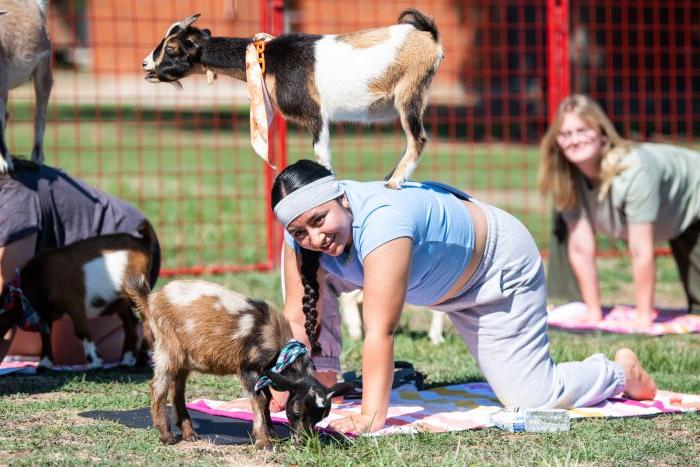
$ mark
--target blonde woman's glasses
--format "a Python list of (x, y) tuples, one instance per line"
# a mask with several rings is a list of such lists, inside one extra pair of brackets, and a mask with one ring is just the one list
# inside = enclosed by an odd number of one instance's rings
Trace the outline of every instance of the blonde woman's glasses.
[(597, 129), (591, 128), (577, 128), (579, 129), (568, 131), (560, 131), (557, 135), (557, 140), (560, 145), (565, 145), (570, 143), (576, 140), (579, 141), (588, 141), (593, 139), (599, 134)]

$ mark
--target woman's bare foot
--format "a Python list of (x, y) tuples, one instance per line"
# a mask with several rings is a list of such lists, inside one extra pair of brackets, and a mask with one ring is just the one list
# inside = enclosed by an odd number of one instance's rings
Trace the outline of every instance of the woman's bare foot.
[(624, 393), (630, 398), (636, 400), (650, 400), (655, 397), (657, 389), (656, 384), (652, 377), (645, 371), (635, 353), (631, 350), (627, 348), (621, 348), (616, 352), (614, 361), (623, 367), (625, 375), (625, 382)]

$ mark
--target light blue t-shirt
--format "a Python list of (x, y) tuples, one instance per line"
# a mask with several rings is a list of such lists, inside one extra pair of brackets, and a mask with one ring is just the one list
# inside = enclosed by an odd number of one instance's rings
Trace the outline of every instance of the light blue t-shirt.
[[(374, 249), (396, 238), (409, 237), (413, 239), (413, 253), (408, 281), (406, 301), (411, 304), (422, 306), (434, 304), (447, 293), (467, 267), (475, 242), (473, 219), (461, 200), (440, 187), (416, 182), (405, 182), (400, 190), (386, 189), (383, 182), (339, 181), (347, 196), (353, 216), (352, 229), (352, 248), (348, 256), (344, 254), (337, 257), (321, 254), (320, 263), (324, 269), (360, 287), (364, 285), (364, 260)], [(285, 238), (288, 244), (298, 249), (291, 235), (285, 232)]]

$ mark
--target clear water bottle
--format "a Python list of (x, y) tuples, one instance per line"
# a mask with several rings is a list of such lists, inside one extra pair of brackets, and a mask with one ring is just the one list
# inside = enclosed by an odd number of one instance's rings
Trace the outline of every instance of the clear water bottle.
[(516, 408), (505, 408), (491, 415), (491, 422), (496, 426), (501, 429), (512, 432), (549, 432), (570, 431), (570, 416), (567, 410), (561, 409), (538, 409)]

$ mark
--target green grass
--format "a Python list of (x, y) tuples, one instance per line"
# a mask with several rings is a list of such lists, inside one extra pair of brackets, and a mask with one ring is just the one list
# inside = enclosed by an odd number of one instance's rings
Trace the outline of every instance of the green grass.
[[(207, 264), (250, 265), (265, 261), (267, 254), (266, 216), (269, 211), (264, 173), (264, 162), (251, 150), (247, 111), (186, 112), (182, 111), (155, 111), (129, 107), (56, 105), (52, 107), (45, 139), (47, 163), (58, 166), (94, 185), (135, 204), (152, 220), (162, 240), (165, 268)], [(536, 203), (523, 206), (522, 196), (534, 193), (537, 150), (535, 146), (460, 144), (436, 139), (429, 144), (416, 178), (438, 180), (479, 192), (497, 191), (499, 204), (504, 208), (520, 207), (526, 221), (540, 241), (547, 240), (548, 211)], [(365, 180), (381, 179), (394, 167), (404, 150), (405, 138), (398, 128), (340, 126), (333, 129), (334, 166), (341, 177)], [(31, 109), (24, 103), (10, 104), (11, 121), (7, 133), (8, 145), (15, 154), (29, 154), (32, 143)], [(290, 162), (302, 157), (312, 157), (311, 139), (307, 132), (291, 125), (288, 141)]]
[[(272, 452), (258, 453), (249, 446), (217, 446), (204, 442), (162, 446), (154, 429), (129, 429), (117, 423), (83, 418), (78, 413), (89, 410), (127, 410), (146, 406), (148, 373), (117, 370), (82, 373), (0, 377), (0, 464), (17, 465), (57, 464), (242, 465), (271, 463), (301, 465), (501, 465), (505, 464), (700, 465), (700, 415), (690, 414), (642, 419), (590, 419), (575, 423), (571, 432), (556, 434), (508, 434), (492, 428), (447, 434), (363, 438), (349, 442), (323, 442), (317, 438), (300, 447), (281, 441)], [(262, 161), (250, 151), (246, 112), (224, 113), (155, 112), (132, 108), (54, 107), (46, 138), (47, 161), (137, 205), (155, 222), (164, 247), (164, 267), (206, 264), (253, 264), (265, 258), (265, 187)], [(536, 146), (458, 143), (432, 138), (415, 178), (440, 180), (491, 197), (525, 222), (543, 249), (548, 244), (549, 210), (535, 195), (537, 154)], [(700, 336), (671, 336), (656, 338), (595, 334), (577, 335), (551, 332), (551, 351), (558, 361), (579, 360), (599, 351), (611, 356), (622, 345), (636, 350), (662, 388), (700, 394)], [(409, 360), (427, 376), (427, 384), (433, 386), (484, 379), (460, 338), (449, 327), (444, 346), (432, 347), (427, 337), (428, 315), (411, 309), (403, 315), (396, 339), (396, 358)], [(341, 177), (364, 179), (380, 179), (393, 167), (403, 149), (404, 137), (395, 129), (336, 127), (332, 139), (335, 166)], [(281, 294), (277, 271), (203, 277), (252, 296), (264, 298), (279, 307)], [(605, 303), (632, 303), (630, 263), (624, 258), (600, 259), (602, 292)], [(193, 375), (188, 386), (188, 398), (230, 399), (242, 395), (236, 378)], [(658, 263), (657, 302), (670, 306), (683, 306), (683, 294), (672, 259), (662, 257)], [(17, 153), (27, 153), (31, 146), (30, 112), (26, 106), (14, 105), (9, 130), (9, 146)], [(311, 156), (310, 136), (292, 129), (289, 136), (290, 160)], [(360, 344), (347, 339), (342, 359), (346, 369), (360, 368)]]
[[(147, 373), (121, 370), (70, 374), (51, 374), (35, 376), (9, 376), (0, 378), (0, 417), (4, 428), (0, 433), (0, 459), (10, 465), (65, 464), (137, 464), (160, 465), (183, 464), (216, 465), (280, 464), (303, 465), (518, 465), (529, 464), (562, 465), (582, 464), (623, 465), (655, 464), (668, 465), (697, 465), (700, 457), (700, 417), (697, 413), (643, 419), (589, 419), (575, 422), (570, 432), (555, 434), (509, 434), (492, 428), (454, 433), (366, 438), (345, 442), (313, 439), (301, 447), (279, 441), (272, 452), (258, 453), (250, 446), (217, 446), (203, 441), (162, 447), (155, 429), (130, 429), (118, 423), (84, 418), (79, 413), (90, 410), (127, 410), (148, 406)], [(551, 331), (551, 351), (557, 361), (580, 360), (597, 351), (612, 356), (618, 347), (627, 346), (635, 350), (663, 389), (700, 394), (700, 335), (654, 338), (592, 334), (573, 334)], [(427, 337), (429, 315), (409, 309), (403, 316), (396, 339), (396, 358), (408, 360), (427, 375), (426, 384), (435, 386), (483, 379), (466, 347), (450, 326), (446, 333), (446, 343), (437, 347), (431, 345)], [(252, 296), (262, 297), (280, 306), (279, 278), (276, 271), (203, 277)], [(188, 386), (188, 399), (203, 397), (224, 400), (241, 396), (240, 386), (234, 377), (193, 375)], [(604, 302), (629, 302), (631, 298), (625, 271), (629, 266), (623, 259), (601, 260)], [(659, 289), (668, 300), (681, 293), (670, 257), (659, 260)], [(360, 344), (346, 337), (342, 359), (345, 369), (358, 369), (360, 364)], [(160, 287), (171, 279), (161, 279)]]

